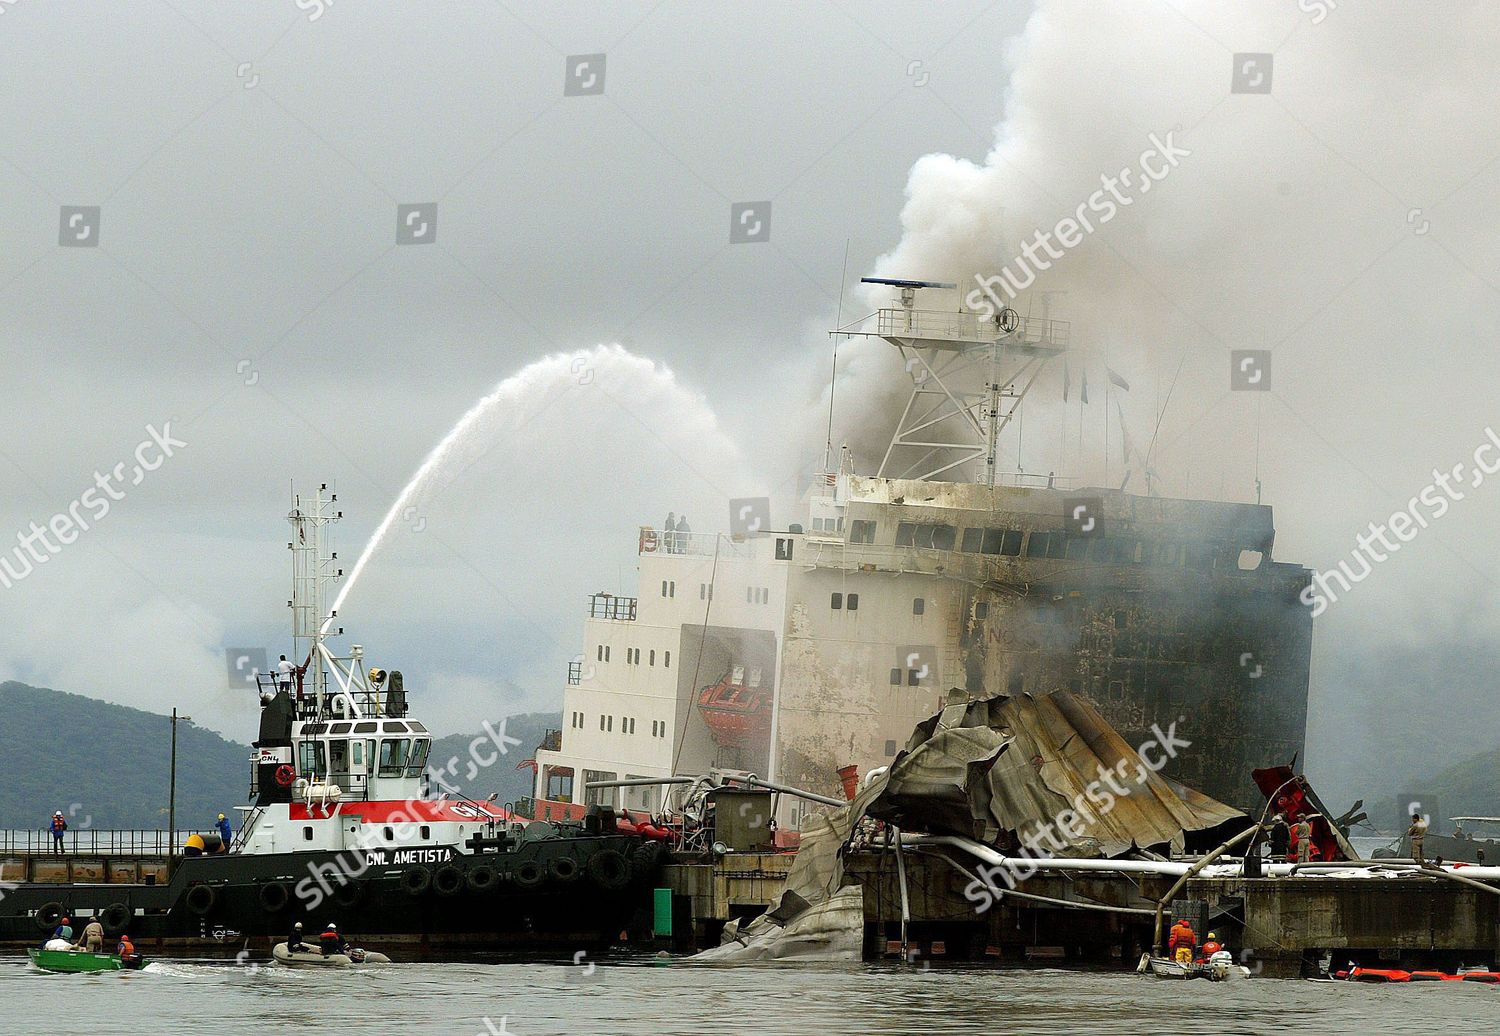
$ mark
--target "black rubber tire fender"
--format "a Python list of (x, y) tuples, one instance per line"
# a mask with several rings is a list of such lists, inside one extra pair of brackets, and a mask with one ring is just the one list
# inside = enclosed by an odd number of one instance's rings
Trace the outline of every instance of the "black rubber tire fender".
[(629, 885), (632, 879), (632, 867), (623, 854), (617, 850), (606, 848), (594, 853), (587, 861), (586, 868), (589, 877), (604, 890), (617, 891)]
[(336, 887), (333, 893), (334, 901), (342, 906), (348, 907), (356, 905), (363, 898), (364, 888), (364, 883), (354, 878), (347, 878)]
[(636, 846), (631, 850), (630, 860), (632, 875), (637, 880), (642, 879), (654, 873), (658, 866), (664, 851), (662, 843), (655, 841), (647, 841)]
[(437, 869), (433, 875), (433, 888), (439, 894), (445, 896), (452, 896), (461, 891), (465, 885), (465, 878), (462, 870), (451, 864), (445, 864)]
[(568, 883), (576, 880), (582, 875), (582, 869), (577, 860), (570, 856), (560, 856), (551, 861), (549, 871), (552, 878), (561, 883)]
[(486, 864), (479, 864), (469, 870), (466, 876), (466, 885), (470, 891), (483, 893), (494, 890), (498, 884), (498, 875), (494, 868)]
[(192, 912), (200, 916), (207, 915), (218, 902), (218, 894), (215, 888), (206, 884), (197, 884), (188, 889), (184, 901), (187, 908)]
[(284, 882), (273, 881), (261, 885), (257, 891), (257, 895), (261, 908), (268, 913), (277, 913), (285, 909), (290, 901), (290, 891)]
[(39, 908), (34, 917), (38, 928), (48, 932), (56, 927), (65, 913), (62, 903), (55, 901), (50, 901)]
[(134, 911), (126, 904), (117, 902), (106, 907), (99, 915), (100, 922), (106, 935), (112, 937), (120, 935), (127, 930), (134, 918)]
[(539, 862), (532, 860), (527, 860), (516, 866), (512, 872), (513, 880), (519, 888), (526, 890), (538, 888), (547, 881), (547, 871)]
[(431, 887), (433, 882), (432, 873), (429, 869), (421, 866), (409, 868), (401, 873), (400, 883), (407, 893), (413, 896), (418, 896), (427, 892)]

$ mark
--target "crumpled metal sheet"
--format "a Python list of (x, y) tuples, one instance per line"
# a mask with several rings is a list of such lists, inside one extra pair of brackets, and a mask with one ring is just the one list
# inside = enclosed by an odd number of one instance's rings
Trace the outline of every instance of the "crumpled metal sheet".
[(1088, 701), (1063, 690), (1043, 696), (1002, 696), (951, 705), (918, 727), (904, 753), (893, 762), (884, 793), (871, 804), (870, 815), (909, 830), (962, 835), (1015, 852), (1027, 844), (1057, 856), (1114, 857), (1135, 848), (1169, 844), (1180, 847), (1184, 833), (1208, 829), (1245, 816), (1239, 811), (1155, 773)]

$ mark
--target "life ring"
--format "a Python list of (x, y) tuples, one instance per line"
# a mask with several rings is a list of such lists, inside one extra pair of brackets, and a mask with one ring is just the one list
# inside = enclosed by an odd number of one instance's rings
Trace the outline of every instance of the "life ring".
[(481, 864), (470, 869), (466, 877), (466, 884), (470, 891), (479, 892), (488, 892), (495, 888), (498, 882), (497, 872), (487, 864)]
[(433, 881), (431, 872), (426, 867), (414, 867), (403, 871), (400, 881), (403, 888), (412, 896), (423, 895), (431, 886)]
[(217, 892), (213, 887), (205, 884), (199, 884), (191, 887), (187, 892), (185, 898), (185, 903), (188, 909), (201, 916), (206, 914), (213, 909), (217, 901)]
[(622, 889), (630, 883), (632, 876), (632, 867), (623, 854), (616, 850), (606, 848), (595, 853), (588, 860), (586, 867), (589, 877), (604, 889), (614, 891)]
[(290, 901), (290, 892), (285, 883), (278, 881), (274, 881), (259, 886), (258, 897), (262, 909), (269, 913), (277, 913), (284, 909)]
[(517, 886), (523, 889), (534, 889), (542, 885), (547, 880), (547, 871), (536, 861), (528, 860), (518, 865), (512, 872), (514, 880)]
[(566, 883), (576, 880), (582, 873), (580, 866), (576, 860), (568, 856), (560, 856), (552, 861), (549, 868), (551, 876), (557, 881)]
[(463, 872), (457, 867), (450, 864), (445, 864), (437, 869), (433, 876), (432, 884), (436, 892), (441, 895), (450, 896), (462, 890), (465, 884), (465, 878)]
[(108, 906), (100, 913), (99, 918), (106, 935), (111, 936), (116, 936), (126, 931), (134, 917), (134, 911), (126, 904), (117, 902)]
[(282, 788), (290, 788), (295, 782), (297, 778), (297, 774), (293, 766), (289, 764), (280, 764), (274, 772), (274, 779), (276, 784)]
[(336, 887), (333, 893), (333, 898), (339, 905), (347, 907), (354, 906), (361, 900), (364, 890), (364, 884), (355, 878), (348, 878)]
[(64, 906), (59, 902), (53, 901), (45, 904), (35, 913), (35, 921), (39, 929), (46, 930), (55, 929), (65, 914)]

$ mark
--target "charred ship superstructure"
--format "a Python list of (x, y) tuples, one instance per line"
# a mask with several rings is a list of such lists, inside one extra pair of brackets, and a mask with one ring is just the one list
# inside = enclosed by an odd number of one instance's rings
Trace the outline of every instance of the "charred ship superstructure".
[[(913, 386), (877, 475), (856, 476), (842, 458), (816, 477), (797, 521), (725, 535), (639, 530), (639, 597), (593, 596), (585, 623), (585, 652), (569, 667), (563, 730), (537, 753), (536, 815), (577, 816), (591, 803), (655, 810), (674, 803), (667, 787), (604, 785), (725, 769), (751, 772), (790, 785), (837, 796), (840, 766), (866, 771), (890, 762), (915, 726), (957, 693), (970, 697), (1068, 690), (1088, 697), (1122, 735), (1140, 745), (1172, 727), (1191, 744), (1168, 763), (1165, 774), (1242, 808), (1259, 808), (1252, 770), (1291, 762), (1304, 749), (1312, 619), (1298, 598), (1311, 576), (1306, 568), (1273, 560), (1274, 528), (1270, 507), (1069, 486), (1065, 478), (999, 470), (997, 443), (1044, 365), (1067, 349), (1070, 328), (1058, 320), (917, 309), (914, 298), (927, 282), (897, 281), (901, 301), (838, 333), (877, 335), (897, 348)], [(777, 806), (780, 829), (794, 831), (807, 805), (788, 798)]]

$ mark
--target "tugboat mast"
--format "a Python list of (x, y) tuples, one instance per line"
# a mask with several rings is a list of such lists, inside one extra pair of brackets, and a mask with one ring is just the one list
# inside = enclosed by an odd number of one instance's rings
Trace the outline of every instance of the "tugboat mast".
[(298, 711), (300, 719), (326, 719), (335, 714), (349, 718), (378, 715), (382, 712), (378, 696), (383, 687), (373, 685), (364, 665), (362, 646), (353, 644), (348, 655), (334, 654), (328, 641), (345, 633), (334, 611), (324, 612), (330, 585), (344, 575), (336, 552), (328, 551), (331, 525), (342, 519), (342, 511), (336, 508), (337, 494), (329, 494), (326, 482), (310, 495), (294, 494), (293, 507), (287, 518), (294, 529), (289, 545), (293, 559), (293, 598), (288, 602), (292, 612), (294, 649), (300, 673)]

